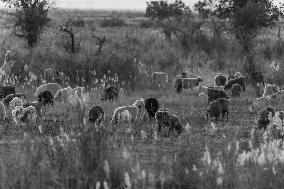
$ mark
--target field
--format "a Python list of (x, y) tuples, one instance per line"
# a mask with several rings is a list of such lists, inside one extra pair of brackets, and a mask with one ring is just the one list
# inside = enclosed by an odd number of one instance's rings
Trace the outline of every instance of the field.
[[(33, 72), (41, 74), (43, 69), (52, 66), (71, 75), (72, 69), (81, 71), (84, 77), (84, 69), (97, 71), (96, 79), (101, 79), (105, 73), (113, 77), (115, 73), (125, 83), (117, 101), (101, 101), (101, 88), (93, 86), (89, 89), (91, 100), (89, 107), (95, 104), (103, 107), (106, 116), (103, 126), (99, 128), (86, 122), (86, 111), (66, 103), (57, 103), (52, 107), (44, 107), (43, 116), (35, 125), (18, 126), (14, 123), (8, 110), (8, 120), (1, 125), (0, 158), (0, 188), (69, 188), (80, 189), (94, 188), (98, 189), (117, 188), (222, 188), (283, 188), (284, 149), (282, 140), (259, 130), (254, 131), (256, 115), (248, 111), (255, 97), (253, 89), (248, 83), (247, 91), (242, 93), (240, 98), (232, 99), (229, 121), (205, 120), (204, 112), (205, 108), (200, 104), (198, 96), (191, 91), (185, 91), (181, 94), (176, 94), (172, 86), (173, 78), (183, 70), (198, 73), (203, 79), (202, 85), (212, 86), (214, 76), (219, 72), (216, 67), (223, 62), (226, 68), (221, 71), (227, 73), (227, 68), (233, 65), (236, 70), (241, 69), (239, 64), (241, 57), (233, 52), (238, 48), (234, 40), (227, 40), (229, 36), (222, 38), (226, 48), (221, 60), (213, 52), (208, 55), (193, 49), (188, 57), (183, 56), (177, 42), (168, 43), (164, 38), (159, 28), (141, 28), (141, 23), (147, 21), (142, 13), (92, 12), (57, 10), (52, 15), (53, 21), (52, 26), (44, 33), (38, 46), (31, 50), (27, 48), (24, 42), (12, 37), (4, 27), (0, 35), (5, 40), (1, 45), (15, 52), (15, 58), (19, 63), (15, 66), (20, 69), (22, 65), (29, 64)], [(122, 124), (114, 128), (110, 123), (114, 109), (119, 106), (133, 104), (137, 99), (153, 96), (159, 100), (160, 108), (167, 108), (180, 117), (185, 130), (179, 137), (175, 133), (166, 138), (161, 132), (157, 134), (155, 121), (138, 121), (132, 124)], [(68, 17), (78, 21), (82, 19), (85, 24), (83, 28), (74, 28), (80, 40), (80, 48), (76, 54), (71, 53), (62, 47), (64, 37), (56, 29), (58, 23), (64, 23)], [(260, 54), (257, 58), (268, 76), (273, 72), (268, 70), (271, 61), (264, 59), (263, 50), (267, 44), (273, 52), (277, 38), (277, 28), (264, 31), (257, 41)], [(152, 87), (149, 75), (156, 70), (168, 71), (170, 78), (166, 88)], [(107, 42), (100, 56), (95, 56), (95, 42), (89, 39), (89, 31), (107, 36)], [(119, 17), (126, 22), (124, 26), (104, 27), (98, 23), (107, 18)], [(15, 91), (25, 93), (30, 101), (36, 100), (33, 95), (36, 88), (19, 84)], [(283, 78), (281, 70), (283, 65), (282, 57), (278, 54), (277, 60), (281, 68), (275, 74), (273, 79), (280, 84)], [(80, 81), (71, 85), (73, 86), (86, 84)], [(280, 103), (276, 110), (284, 110)], [(44, 128), (44, 133), (39, 133), (39, 127)], [(209, 40), (204, 46), (215, 43)], [(4, 55), (4, 47), (0, 52)]]

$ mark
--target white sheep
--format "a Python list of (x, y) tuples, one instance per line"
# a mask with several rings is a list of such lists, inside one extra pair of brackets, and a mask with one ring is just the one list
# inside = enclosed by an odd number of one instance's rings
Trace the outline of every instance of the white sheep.
[(62, 88), (59, 84), (55, 83), (49, 83), (41, 85), (40, 85), (37, 89), (34, 95), (36, 97), (42, 92), (46, 91), (50, 91), (53, 96), (55, 96), (55, 95), (57, 91), (62, 89)]
[(261, 98), (257, 98), (253, 100), (253, 102), (252, 106), (250, 106), (249, 110), (251, 111), (249, 112), (253, 112), (259, 110), (260, 110), (270, 105), (270, 102), (271, 98), (269, 97), (259, 97)]
[(9, 106), (10, 110), (14, 110), (16, 106), (22, 106), (24, 102), (20, 99), (20, 98), (17, 97), (13, 98), (11, 102), (10, 101)]
[(36, 122), (37, 116), (37, 112), (34, 106), (29, 106), (25, 108), (22, 106), (16, 106), (15, 109), (12, 110), (12, 115), (13, 119), (16, 124), (34, 124)]
[(203, 93), (200, 93), (198, 98), (201, 105), (204, 106), (208, 104), (208, 95), (206, 95), (206, 94), (202, 92)]
[(71, 87), (66, 87), (68, 88), (65, 88), (58, 90), (54, 96), (54, 100), (60, 102), (67, 102), (67, 100), (68, 96), (75, 92)]

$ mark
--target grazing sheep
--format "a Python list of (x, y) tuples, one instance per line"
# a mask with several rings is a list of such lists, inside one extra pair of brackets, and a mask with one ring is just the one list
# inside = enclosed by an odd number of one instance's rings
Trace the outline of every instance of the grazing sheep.
[(164, 72), (153, 72), (151, 76), (152, 80), (152, 82), (153, 82), (159, 86), (159, 87), (161, 86), (165, 87), (166, 83), (168, 83), (168, 74)]
[(114, 99), (117, 100), (119, 91), (117, 87), (115, 86), (110, 86), (106, 88), (105, 88), (102, 95), (101, 100), (111, 100), (113, 101)]
[(225, 86), (227, 79), (222, 73), (219, 73), (219, 74), (215, 76), (214, 80), (217, 86)]
[(64, 88), (57, 91), (54, 97), (54, 101), (63, 102), (67, 102), (67, 97), (73, 93), (71, 92), (74, 92), (71, 87), (66, 87), (68, 88)]
[(243, 89), (245, 92), (245, 77), (242, 76), (242, 77), (230, 80), (226, 85), (225, 84), (224, 90), (228, 90), (231, 89), (234, 84), (239, 84)]
[(6, 109), (3, 103), (0, 101), (0, 122), (3, 122), (5, 120), (6, 116)]
[(5, 55), (4, 64), (1, 66), (0, 71), (0, 75), (1, 83), (3, 83), (3, 81), (7, 81), (11, 73), (11, 70), (13, 66), (15, 61), (14, 62), (11, 58), (13, 54), (9, 51), (7, 51)]
[(42, 103), (42, 105), (52, 105), (52, 107), (54, 103), (54, 99), (52, 93), (50, 91), (46, 90), (47, 91), (44, 91), (40, 93), (39, 92), (38, 98), (38, 102)]
[(206, 95), (206, 94), (202, 92), (202, 93), (199, 94), (199, 101), (202, 105), (203, 106), (207, 105), (208, 103), (208, 95)]
[(209, 103), (220, 98), (224, 98), (229, 99), (229, 98), (225, 91), (221, 90), (219, 90), (212, 88), (208, 88), (207, 92), (208, 98), (208, 103)]
[(122, 106), (124, 107), (119, 107), (114, 110), (113, 116), (111, 122), (112, 125), (117, 125), (118, 123), (125, 122), (133, 122), (137, 120), (138, 112), (138, 108), (135, 106)]
[(99, 127), (104, 119), (104, 112), (101, 106), (95, 105), (91, 107), (88, 112), (89, 116), (89, 122), (95, 124), (96, 122)]
[(40, 85), (37, 89), (34, 95), (35, 97), (39, 95), (41, 92), (46, 91), (50, 91), (53, 97), (55, 95), (57, 91), (62, 89), (62, 88), (59, 84), (55, 83), (48, 83), (46, 84)]
[(51, 68), (48, 68), (44, 70), (44, 75), (43, 73), (44, 79), (47, 83), (55, 82), (60, 83), (62, 83), (64, 76), (63, 72), (60, 72)]
[(162, 127), (168, 127), (169, 129), (168, 135), (171, 133), (169, 132), (173, 132), (174, 128), (177, 132), (179, 136), (183, 130), (183, 126), (181, 122), (179, 117), (176, 115), (171, 113), (166, 109), (162, 109), (164, 110), (160, 110), (155, 113), (156, 124), (158, 128), (159, 133), (160, 132)]
[(253, 112), (264, 108), (268, 106), (269, 106), (270, 102), (270, 97), (259, 97), (261, 98), (257, 98), (253, 100), (253, 102), (252, 107), (251, 105), (249, 109), (251, 113), (252, 112)]
[(179, 93), (183, 90), (181, 89), (189, 89), (193, 90), (193, 88), (198, 86), (200, 82), (204, 81), (200, 77), (194, 78), (182, 78), (176, 77), (174, 81), (173, 85), (177, 92), (178, 93)]
[(14, 93), (16, 94), (11, 94), (6, 96), (3, 100), (3, 104), (4, 102), (5, 106), (8, 106), (12, 100), (16, 97), (20, 98), (22, 101), (27, 101), (27, 99), (25, 95), (26, 94), (20, 93)]
[(37, 113), (35, 107), (31, 106), (29, 106), (25, 108), (22, 106), (16, 106), (12, 111), (12, 113), (13, 119), (16, 124), (34, 124), (36, 121), (37, 117)]
[(15, 91), (15, 87), (13, 86), (8, 85), (4, 86), (0, 86), (0, 98), (1, 100), (5, 98), (7, 96), (11, 94), (15, 94), (16, 93)]
[(145, 100), (143, 98), (139, 98), (141, 99), (136, 100), (133, 105), (134, 107), (135, 105), (138, 109), (138, 113), (137, 118), (139, 120), (143, 120), (143, 118), (145, 114)]
[(211, 117), (215, 117), (215, 120), (218, 121), (219, 121), (221, 113), (222, 115), (222, 119), (224, 119), (226, 115), (227, 117), (227, 121), (229, 118), (229, 113), (230, 101), (228, 99), (224, 98), (220, 98), (210, 103), (209, 107), (206, 111), (206, 117), (208, 120), (209, 116)]
[(278, 86), (269, 84), (266, 84), (264, 90), (263, 97), (266, 97), (274, 94), (280, 91), (280, 88)]
[(177, 93), (180, 93), (182, 90), (182, 78), (180, 77), (176, 77), (173, 82), (173, 87), (175, 88)]
[(12, 110), (14, 110), (16, 106), (22, 106), (23, 104), (23, 102), (20, 98), (16, 97), (14, 98), (13, 98), (11, 102), (9, 104), (9, 108)]
[(153, 97), (150, 97), (146, 99), (145, 102), (145, 108), (149, 118), (151, 120), (155, 118), (155, 114), (159, 109), (159, 103), (157, 99)]
[(268, 124), (270, 123), (269, 115), (270, 111), (273, 118), (275, 114), (275, 110), (274, 109), (270, 107), (267, 107), (262, 109), (258, 118), (257, 124), (259, 129), (266, 129)]
[(238, 84), (234, 84), (231, 89), (232, 97), (240, 97), (241, 90), (242, 90), (240, 85)]

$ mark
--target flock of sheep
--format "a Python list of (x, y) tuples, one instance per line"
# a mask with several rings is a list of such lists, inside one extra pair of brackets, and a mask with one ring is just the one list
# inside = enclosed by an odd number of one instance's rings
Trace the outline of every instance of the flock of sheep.
[[(3, 102), (0, 102), (0, 122), (7, 120), (7, 111), (11, 114), (13, 121), (17, 124), (35, 124), (38, 118), (42, 118), (42, 107), (51, 105), (52, 107), (54, 102), (69, 103), (73, 106), (86, 110), (88, 109), (88, 122), (96, 124), (100, 126), (103, 122), (105, 118), (104, 110), (100, 105), (94, 105), (89, 109), (90, 101), (90, 96), (84, 87), (77, 87), (72, 89), (71, 87), (62, 88), (60, 84), (50, 82), (39, 86), (34, 95), (38, 101), (31, 102), (27, 99), (25, 94), (17, 93), (15, 87), (8, 85), (0, 87), (0, 98)], [(173, 86), (176, 92), (180, 93), (184, 90), (188, 90), (197, 91), (200, 103), (207, 108), (205, 112), (207, 119), (214, 118), (219, 121), (220, 117), (229, 119), (230, 107), (231, 102), (228, 91), (230, 91), (231, 97), (235, 98), (240, 97), (241, 92), (246, 90), (245, 83), (246, 78), (239, 72), (228, 77), (221, 73), (217, 74), (214, 78), (215, 86), (207, 86), (201, 85), (202, 78), (184, 73), (176, 76), (173, 82)], [(131, 105), (123, 106), (115, 108), (111, 122), (112, 125), (117, 125), (123, 122), (132, 123), (138, 121), (151, 120), (155, 120), (159, 132), (163, 128), (167, 128), (169, 133), (175, 130), (179, 134), (185, 129), (179, 117), (171, 112), (166, 108), (161, 109), (157, 98), (151, 97), (146, 99), (141, 98), (137, 100)], [(266, 127), (270, 120), (276, 116), (283, 119), (284, 112), (276, 112), (273, 107), (281, 103), (284, 99), (284, 90), (281, 90), (277, 85), (266, 84), (262, 97), (254, 99), (253, 103), (250, 107), (250, 112), (260, 111), (259, 118), (257, 123), (260, 128)], [(10, 70), (13, 65), (11, 58), (12, 54), (9, 50), (5, 56), (5, 61), (3, 65), (0, 69), (0, 75), (3, 81), (11, 74)], [(117, 100), (119, 93), (119, 88), (112, 85), (104, 87), (101, 100)], [(153, 81), (160, 86), (165, 86), (168, 82), (168, 74), (164, 72), (154, 72), (151, 77)], [(50, 69), (48, 73), (52, 76), (54, 75), (54, 70)]]

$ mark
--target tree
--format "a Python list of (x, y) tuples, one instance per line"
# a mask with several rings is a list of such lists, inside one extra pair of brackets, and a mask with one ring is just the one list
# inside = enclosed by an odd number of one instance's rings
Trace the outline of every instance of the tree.
[(244, 69), (250, 78), (254, 87), (257, 89), (257, 85), (259, 78), (262, 78), (260, 73), (257, 69), (254, 59), (255, 54), (254, 51), (253, 41), (258, 35), (262, 29), (271, 26), (273, 26), (283, 13), (282, 9), (283, 7), (273, 4), (272, 0), (219, 0), (216, 2), (212, 3), (212, 0), (200, 0), (196, 5), (195, 3), (195, 8), (199, 13), (204, 14), (211, 15), (223, 20), (227, 21), (224, 27), (227, 31), (234, 35), (241, 47), (242, 53), (245, 58), (245, 62)]
[(187, 56), (190, 49), (193, 46), (194, 42), (199, 40), (201, 35), (201, 31), (200, 29), (203, 23), (195, 20), (193, 15), (189, 7), (185, 5), (185, 3), (179, 0), (177, 0), (171, 3), (161, 0), (163, 1), (155, 1), (147, 2), (146, 14), (145, 16), (157, 21), (158, 25), (162, 27), (164, 32), (167, 39), (170, 40), (172, 34), (177, 38), (184, 50), (185, 56)]
[(51, 5), (47, 0), (0, 0), (3, 2), (7, 4), (10, 8), (14, 8), (14, 10), (8, 13), (11, 17), (11, 22), (9, 26), (13, 28), (13, 33), (18, 37), (23, 38), (28, 41), (27, 42), (30, 48), (31, 47), (32, 47), (37, 43), (41, 33), (42, 33), (44, 28), (51, 20), (48, 16), (48, 13), (50, 9)]

